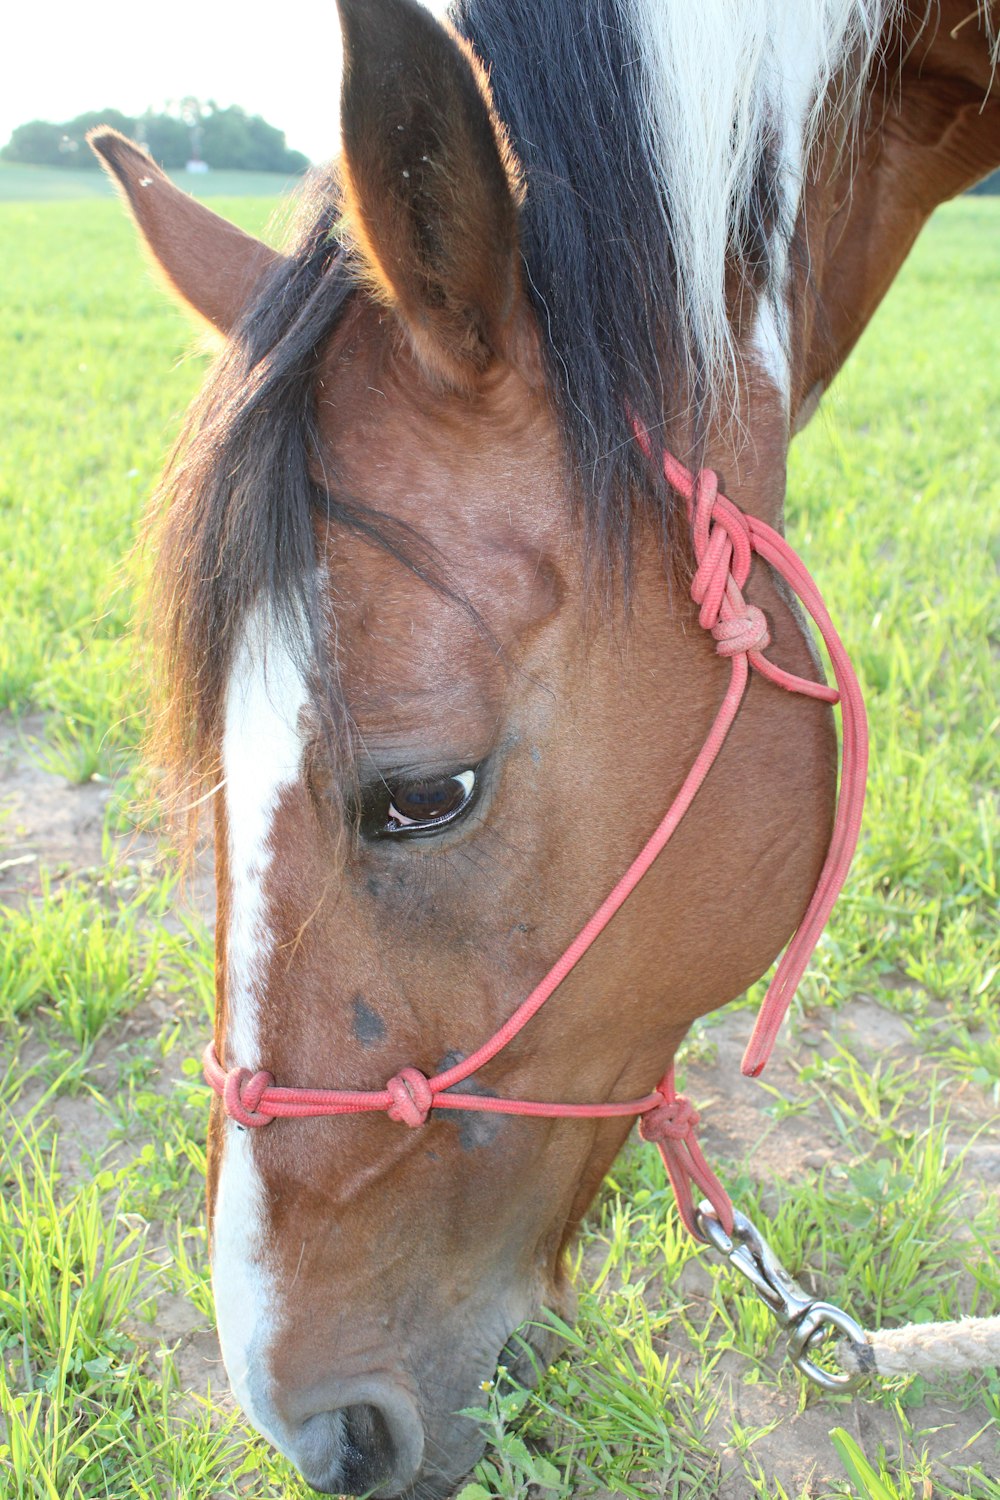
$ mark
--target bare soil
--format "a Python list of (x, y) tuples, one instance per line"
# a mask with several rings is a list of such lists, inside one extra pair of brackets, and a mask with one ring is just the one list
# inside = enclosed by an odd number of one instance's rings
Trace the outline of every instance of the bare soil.
[[(41, 896), (43, 872), (54, 890), (60, 883), (101, 878), (109, 860), (103, 822), (114, 789), (106, 782), (71, 783), (39, 765), (37, 756), (44, 729), (43, 716), (33, 715), (16, 722), (0, 716), (0, 921), (3, 907), (22, 908)], [(179, 1002), (154, 992), (98, 1039), (88, 1060), (85, 1089), (57, 1094), (43, 1104), (58, 1141), (60, 1179), (64, 1193), (102, 1169), (115, 1169), (140, 1150), (148, 1138), (137, 1132), (124, 1140), (105, 1099), (115, 1091), (119, 1068), (143, 1041), (152, 1041), (177, 1012)], [(135, 1325), (135, 1337), (150, 1348), (170, 1347), (183, 1388), (204, 1396), (210, 1386), (221, 1398), (228, 1395), (217, 1335), (184, 1296), (160, 1295), (154, 1325)], [(110, 835), (111, 854), (123, 878), (155, 879), (165, 866), (154, 835), (133, 831)], [(211, 858), (205, 857), (184, 884), (183, 901), (210, 925), (214, 922), (214, 881)], [(181, 1049), (175, 1049), (143, 1087), (166, 1095), (181, 1082)], [(48, 1091), (45, 1078), (29, 1079), (18, 1096), (17, 1113), (22, 1119), (35, 1109)], [(49, 1054), (50, 1045), (41, 1035), (29, 1036), (19, 1052), (18, 1062), (25, 1073)], [(147, 1245), (155, 1253), (158, 1248), (157, 1226), (151, 1225)]]
[(34, 758), (33, 747), (40, 742), (45, 722), (41, 716), (34, 715), (15, 722), (6, 716), (0, 717), (0, 900), (9, 907), (41, 894), (41, 874), (45, 870), (54, 882), (99, 869), (102, 863), (102, 835), (105, 812), (112, 790), (107, 783), (91, 782), (73, 787), (63, 778), (42, 769)]
[[(43, 872), (54, 889), (62, 882), (102, 877), (110, 858), (120, 868), (147, 880), (168, 867), (154, 833), (137, 829), (105, 835), (105, 816), (114, 791), (109, 782), (96, 779), (76, 785), (44, 768), (40, 761), (44, 745), (44, 716), (36, 713), (17, 720), (0, 713), (0, 906), (17, 907), (41, 895)], [(214, 920), (214, 880), (211, 857), (205, 854), (184, 884), (184, 902), (211, 925)]]

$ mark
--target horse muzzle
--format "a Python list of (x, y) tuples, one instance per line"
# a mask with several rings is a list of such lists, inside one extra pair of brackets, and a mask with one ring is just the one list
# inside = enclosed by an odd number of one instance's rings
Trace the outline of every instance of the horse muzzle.
[(405, 1389), (388, 1379), (370, 1379), (355, 1387), (334, 1384), (312, 1387), (282, 1424), (281, 1447), (311, 1487), (322, 1494), (400, 1496), (411, 1490), (422, 1466), (425, 1440), (424, 1427), (415, 1403)]

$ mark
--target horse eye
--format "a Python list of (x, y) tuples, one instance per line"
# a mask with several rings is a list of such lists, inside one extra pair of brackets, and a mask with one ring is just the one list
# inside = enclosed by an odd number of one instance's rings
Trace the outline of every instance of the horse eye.
[(409, 835), (434, 832), (453, 822), (467, 810), (473, 800), (476, 787), (476, 771), (472, 768), (447, 776), (383, 784), (374, 806), (369, 804), (362, 819), (363, 831), (370, 836)]

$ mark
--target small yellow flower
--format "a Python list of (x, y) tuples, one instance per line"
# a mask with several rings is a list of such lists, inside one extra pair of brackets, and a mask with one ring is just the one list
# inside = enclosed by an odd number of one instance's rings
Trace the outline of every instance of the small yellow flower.
[(481, 1391), (488, 1393), (493, 1389), (493, 1381), (486, 1379), (480, 1382), (479, 1387)]

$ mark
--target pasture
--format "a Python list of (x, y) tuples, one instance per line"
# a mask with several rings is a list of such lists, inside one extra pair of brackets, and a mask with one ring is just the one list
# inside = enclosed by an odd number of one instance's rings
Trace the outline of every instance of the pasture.
[[(0, 202), (65, 200), (114, 197), (114, 190), (106, 174), (101, 170), (64, 169), (0, 161)], [(266, 197), (294, 190), (298, 180), (280, 173), (233, 170), (214, 170), (202, 175), (178, 171), (168, 174), (190, 194), (199, 198), (242, 196)]]
[[(246, 1428), (228, 1398), (213, 1331), (202, 1208), (206, 1099), (198, 1060), (211, 1009), (210, 894), (204, 870), (181, 892), (170, 856), (137, 820), (148, 789), (135, 755), (145, 715), (141, 660), (127, 633), (136, 562), (127, 562), (143, 503), (207, 357), (150, 276), (117, 203), (97, 200), (0, 205), (4, 419), (0, 428), (0, 787), (0, 1141), (0, 1495), (17, 1500), (305, 1496), (301, 1480)], [(737, 1203), (766, 1230), (788, 1267), (867, 1326), (1000, 1312), (1000, 1017), (997, 1006), (997, 566), (1000, 454), (996, 352), (1000, 338), (1000, 200), (966, 198), (938, 212), (828, 402), (792, 451), (787, 530), (821, 585), (868, 692), (873, 744), (865, 833), (851, 879), (803, 986), (775, 1061), (756, 1085), (737, 1075), (754, 994), (701, 1025), (686, 1045), (680, 1081), (703, 1111), (705, 1144)], [(856, 1398), (820, 1396), (791, 1370), (769, 1315), (678, 1229), (657, 1153), (635, 1142), (616, 1165), (576, 1252), (581, 1317), (566, 1354), (531, 1395), (497, 1382), (481, 1415), (491, 1443), (462, 1497), (592, 1496), (719, 1500), (1000, 1500), (1000, 1374), (887, 1382)], [(213, 206), (259, 233), (276, 200), (241, 198)]]

